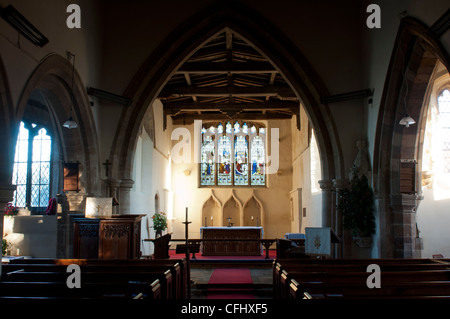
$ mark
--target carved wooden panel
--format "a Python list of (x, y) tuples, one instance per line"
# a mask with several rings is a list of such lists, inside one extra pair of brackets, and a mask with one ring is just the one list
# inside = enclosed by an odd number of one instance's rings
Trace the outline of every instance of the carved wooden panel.
[[(207, 255), (213, 256), (214, 255), (218, 256), (233, 255), (261, 255), (261, 245), (259, 241), (248, 241), (248, 239), (261, 239), (262, 235), (262, 228), (230, 227), (206, 227), (202, 229), (202, 239), (221, 239), (217, 241), (204, 241), (202, 244), (202, 254), (206, 256)], [(245, 239), (245, 241), (228, 241), (225, 239)]]
[(124, 259), (139, 258), (140, 254), (140, 241), (141, 219), (143, 215), (118, 215), (111, 218), (74, 218), (74, 258), (101, 259)]

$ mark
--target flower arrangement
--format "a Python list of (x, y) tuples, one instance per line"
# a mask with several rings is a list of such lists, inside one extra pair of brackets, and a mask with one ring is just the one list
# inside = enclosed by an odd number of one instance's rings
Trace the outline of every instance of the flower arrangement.
[(13, 206), (13, 204), (11, 203), (7, 203), (5, 207), (5, 215), (12, 216), (17, 215), (19, 210), (18, 209), (17, 207)]
[(160, 233), (167, 228), (167, 217), (165, 213), (163, 212), (159, 212), (161, 213), (156, 213), (152, 216), (153, 224), (153, 228), (157, 234)]

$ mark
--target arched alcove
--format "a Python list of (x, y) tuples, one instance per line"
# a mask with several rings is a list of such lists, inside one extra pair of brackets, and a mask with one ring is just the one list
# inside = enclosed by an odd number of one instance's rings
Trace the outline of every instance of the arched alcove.
[(252, 195), (244, 205), (243, 212), (243, 226), (260, 226), (264, 227), (264, 212), (262, 204), (260, 200), (256, 196), (253, 190)]
[[(232, 225), (230, 226), (241, 226), (242, 224), (241, 215), (242, 217), (242, 205), (238, 199), (235, 196), (234, 192), (232, 191), (231, 195), (228, 200), (224, 203), (222, 212), (223, 216), (222, 220), (223, 226), (228, 226), (230, 222)], [(228, 219), (231, 218), (230, 220)]]
[(222, 214), (221, 205), (219, 201), (214, 195), (211, 190), (211, 194), (209, 197), (204, 203), (202, 206), (202, 216), (201, 225), (210, 227), (211, 226), (222, 226)]

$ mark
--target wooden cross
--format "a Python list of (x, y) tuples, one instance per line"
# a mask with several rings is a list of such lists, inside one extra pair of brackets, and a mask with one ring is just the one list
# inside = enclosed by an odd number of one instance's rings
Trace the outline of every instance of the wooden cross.
[(99, 204), (97, 207), (98, 213), (100, 213), (100, 210), (101, 206)]
[(105, 163), (101, 164), (105, 166), (105, 174), (107, 178), (109, 175), (109, 166), (113, 165), (111, 164), (113, 163), (110, 163), (108, 159), (107, 159)]

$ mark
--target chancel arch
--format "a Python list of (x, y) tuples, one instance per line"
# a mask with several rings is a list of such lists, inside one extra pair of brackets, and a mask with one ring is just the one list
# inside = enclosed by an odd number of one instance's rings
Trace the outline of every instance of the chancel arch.
[[(122, 118), (112, 145), (110, 156), (113, 160), (112, 173), (115, 179), (130, 179), (133, 163), (132, 159), (138, 132), (148, 106), (153, 104), (169, 80), (189, 58), (191, 58), (202, 45), (211, 39), (227, 30), (254, 44), (253, 49), (270, 62), (272, 68), (281, 74), (286, 83), (286, 88), (293, 91), (293, 97), (302, 101), (309, 119), (316, 131), (320, 152), (322, 167), (322, 179), (329, 180), (343, 176), (341, 147), (335, 132), (335, 126), (328, 110), (328, 105), (320, 103), (320, 97), (329, 95), (328, 91), (316, 73), (293, 43), (292, 43), (269, 22), (255, 12), (247, 9), (242, 6), (236, 7), (234, 3), (226, 3), (212, 6), (201, 11), (183, 23), (169, 35), (144, 63), (123, 94), (131, 99), (131, 105), (123, 110)], [(324, 215), (331, 215), (330, 204), (324, 206)], [(230, 109), (227, 114), (232, 117), (237, 114)], [(326, 201), (331, 203), (331, 193), (327, 194)], [(184, 119), (182, 115), (179, 119), (182, 123)], [(330, 221), (331, 217), (323, 220)], [(217, 114), (213, 114), (212, 121)], [(300, 109), (299, 103), (296, 112)]]

